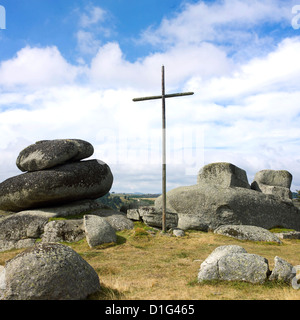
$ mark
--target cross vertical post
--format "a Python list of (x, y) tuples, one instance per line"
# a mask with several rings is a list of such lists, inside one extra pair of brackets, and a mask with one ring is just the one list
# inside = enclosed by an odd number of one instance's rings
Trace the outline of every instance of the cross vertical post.
[(165, 232), (166, 230), (166, 126), (165, 105), (165, 79), (164, 66), (162, 66), (162, 203), (162, 231)]
[(139, 98), (134, 98), (133, 100), (134, 102), (150, 100), (158, 99), (162, 99), (162, 203), (162, 232), (166, 232), (166, 119), (165, 110), (166, 108), (165, 103), (165, 99), (168, 98), (185, 96), (194, 94), (194, 92), (179, 93), (171, 94), (165, 94), (165, 69), (163, 65), (162, 67), (162, 95), (158, 96), (143, 97)]

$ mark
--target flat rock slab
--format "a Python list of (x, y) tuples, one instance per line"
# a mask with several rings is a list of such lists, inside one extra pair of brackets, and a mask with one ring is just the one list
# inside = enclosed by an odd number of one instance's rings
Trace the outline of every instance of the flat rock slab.
[(298, 231), (292, 231), (288, 232), (276, 233), (275, 234), (278, 238), (285, 239), (300, 239), (300, 232)]
[(24, 172), (27, 171), (35, 171), (50, 168), (69, 162), (77, 161), (83, 159), (90, 157), (93, 154), (94, 150), (93, 146), (90, 143), (83, 140), (75, 139), (59, 139), (55, 140), (47, 140), (39, 141), (29, 146), (20, 152), (17, 159), (16, 164), (19, 169)]
[(96, 199), (103, 196), (110, 191), (113, 181), (113, 176), (108, 165), (99, 160), (91, 160), (87, 161), (79, 161), (63, 165), (50, 169), (40, 171), (30, 172), (13, 177), (6, 180), (0, 184), (0, 210), (19, 211), (28, 209), (62, 204), (79, 200), (88, 199)]
[(273, 233), (263, 228), (255, 226), (245, 225), (223, 225), (214, 230), (214, 233), (231, 237), (241, 240), (257, 241), (261, 241), (272, 242), (281, 243), (280, 239)]
[(80, 215), (86, 214), (91, 211), (96, 209), (99, 208), (99, 204), (97, 201), (93, 200), (81, 200), (58, 206), (54, 206), (42, 208), (38, 208), (31, 210), (26, 210), (18, 212), (18, 214), (26, 214), (34, 216), (47, 217), (45, 218), (66, 217)]

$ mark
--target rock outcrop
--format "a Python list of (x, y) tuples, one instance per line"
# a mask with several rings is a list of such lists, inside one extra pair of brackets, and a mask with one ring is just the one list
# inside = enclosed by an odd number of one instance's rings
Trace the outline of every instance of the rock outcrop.
[[(56, 140), (43, 140), (29, 146), (20, 152), (16, 162), (20, 170), (27, 172), (8, 179), (0, 184), (0, 210), (7, 211), (0, 216), (0, 252), (16, 248), (26, 248), (34, 246), (35, 242), (41, 238), (42, 243), (55, 242), (76, 242), (86, 237), (88, 242), (92, 246), (107, 242), (115, 241), (115, 230), (133, 229), (133, 222), (120, 212), (102, 206), (96, 200), (109, 192), (113, 182), (113, 175), (108, 165), (100, 160), (83, 160), (93, 154), (94, 148), (89, 142), (77, 139), (60, 139)], [(94, 228), (103, 229), (103, 232), (93, 232), (93, 224), (98, 221)], [(63, 218), (63, 220), (49, 221), (50, 218)]]
[[(33, 247), (40, 238), (44, 242), (76, 242), (82, 239), (86, 238), (89, 244), (93, 246), (98, 245), (102, 243), (115, 241), (115, 232), (126, 229), (133, 229), (133, 222), (127, 218), (125, 214), (101, 205), (96, 201), (81, 201), (60, 207), (45, 208), (34, 210), (27, 210), (5, 216), (0, 219), (0, 252), (13, 249)], [(110, 227), (106, 228), (113, 238), (105, 235), (105, 232), (94, 233), (93, 240), (90, 241), (91, 235), (90, 228), (86, 229), (84, 222), (86, 215), (105, 220), (105, 224), (109, 223)], [(93, 222), (88, 224), (93, 226)], [(51, 220), (54, 219), (59, 218), (58, 220)]]
[[(178, 214), (178, 228), (185, 230), (189, 229), (193, 229), (205, 231), (210, 230), (214, 230), (222, 225), (251, 225), (269, 229), (279, 226), (290, 229), (300, 230), (300, 212), (298, 208), (294, 206), (291, 200), (274, 194), (266, 194), (257, 190), (250, 189), (244, 170), (238, 168), (231, 164), (221, 163), (215, 163), (206, 166), (200, 170), (197, 184), (192, 186), (180, 187), (167, 192), (167, 211)], [(162, 212), (162, 197), (158, 197), (155, 202), (155, 212)]]

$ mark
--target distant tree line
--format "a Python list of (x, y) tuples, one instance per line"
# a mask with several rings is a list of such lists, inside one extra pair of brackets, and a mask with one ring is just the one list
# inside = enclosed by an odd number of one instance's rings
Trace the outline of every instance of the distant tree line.
[(143, 196), (135, 196), (127, 195), (121, 196), (109, 193), (106, 194), (106, 195), (102, 197), (97, 199), (97, 202), (110, 207), (116, 210), (126, 213), (128, 209), (136, 209), (142, 206), (149, 206), (154, 204), (154, 201), (149, 199), (140, 199), (138, 198)]

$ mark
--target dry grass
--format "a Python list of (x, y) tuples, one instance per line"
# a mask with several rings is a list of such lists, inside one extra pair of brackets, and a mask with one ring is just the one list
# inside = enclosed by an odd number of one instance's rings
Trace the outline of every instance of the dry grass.
[[(85, 259), (98, 273), (102, 287), (101, 293), (90, 298), (101, 300), (228, 300), (300, 300), (300, 290), (296, 290), (289, 286), (284, 284), (269, 282), (262, 285), (257, 285), (241, 282), (211, 282), (203, 284), (197, 283), (197, 276), (200, 265), (215, 248), (222, 245), (236, 244), (245, 248), (247, 252), (261, 255), (268, 259), (271, 271), (274, 266), (274, 257), (279, 256), (294, 265), (300, 264), (300, 240), (283, 240), (283, 244), (279, 245), (271, 243), (255, 243), (248, 241), (241, 241), (207, 232), (187, 232), (185, 237), (178, 238), (157, 232), (147, 233), (143, 225), (137, 224), (134, 230), (129, 230), (118, 232), (118, 243), (104, 245), (91, 249), (84, 240), (69, 245)], [(13, 257), (22, 250), (13, 250), (8, 252), (0, 253), (0, 266), (7, 260)]]

